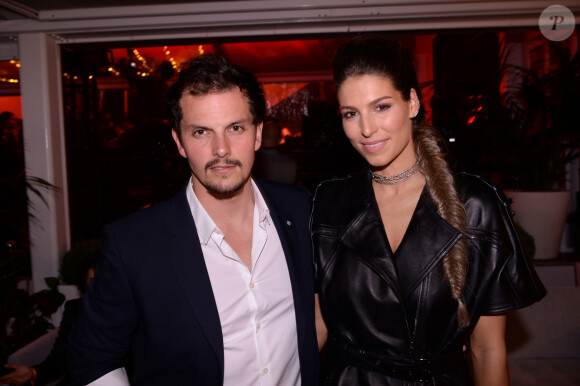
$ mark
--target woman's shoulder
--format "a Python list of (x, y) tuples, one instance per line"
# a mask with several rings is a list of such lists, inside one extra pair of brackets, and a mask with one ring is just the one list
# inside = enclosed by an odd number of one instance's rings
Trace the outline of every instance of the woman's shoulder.
[[(370, 182), (365, 173), (341, 178), (336, 178), (324, 181), (319, 184), (314, 195), (313, 208), (313, 219), (315, 223), (319, 221), (332, 223), (336, 221), (340, 222), (350, 217), (371, 202), (372, 194), (372, 188)], [(342, 220), (337, 219), (338, 215)]]
[(345, 192), (345, 189), (348, 189), (349, 185), (353, 185), (351, 183), (352, 177), (348, 177), (344, 178), (334, 178), (326, 180), (320, 182), (316, 188), (314, 196), (314, 201), (319, 200), (338, 193)]
[(370, 180), (366, 172), (362, 172), (360, 173), (340, 178), (337, 177), (320, 182), (316, 189), (315, 196), (315, 200), (318, 198), (330, 196), (339, 199), (343, 197), (347, 199), (352, 199), (352, 197), (362, 196), (366, 198), (370, 192)]
[(494, 205), (499, 203), (507, 206), (508, 201), (501, 189), (477, 175), (461, 172), (454, 175), (456, 188), (460, 199), (462, 200), (464, 204), (477, 203), (483, 205), (489, 204)]
[(467, 213), (467, 226), (471, 228), (484, 228), (488, 231), (494, 231), (501, 232), (510, 213), (509, 202), (502, 190), (480, 177), (472, 174), (464, 173), (459, 173), (455, 175), (455, 183), (459, 198), (465, 206)]

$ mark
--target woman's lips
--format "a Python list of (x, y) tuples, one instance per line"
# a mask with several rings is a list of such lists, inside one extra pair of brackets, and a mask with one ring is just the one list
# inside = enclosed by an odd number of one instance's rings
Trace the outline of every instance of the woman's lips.
[(371, 142), (363, 143), (363, 148), (364, 146), (365, 150), (372, 153), (380, 150), (386, 146), (387, 140), (381, 140), (379, 141), (375, 141)]

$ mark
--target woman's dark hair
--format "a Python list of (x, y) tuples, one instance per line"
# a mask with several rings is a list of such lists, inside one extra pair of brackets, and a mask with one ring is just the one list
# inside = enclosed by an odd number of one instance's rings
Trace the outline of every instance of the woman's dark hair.
[(263, 121), (266, 111), (264, 94), (255, 76), (248, 70), (230, 63), (225, 58), (212, 54), (202, 54), (190, 60), (188, 66), (181, 71), (177, 80), (168, 91), (166, 98), (166, 103), (174, 130), (180, 135), (180, 125), (183, 115), (179, 101), (185, 93), (195, 96), (202, 96), (210, 93), (230, 90), (237, 87), (248, 100), (250, 105), (250, 109), (253, 119), (253, 124), (256, 125)]
[(88, 274), (90, 269), (96, 269), (96, 265), (98, 260), (101, 256), (101, 250), (99, 249), (94, 252), (86, 256), (79, 265), (77, 275), (77, 280), (75, 284), (81, 293), (84, 294), (88, 285), (87, 280)]
[(420, 91), (415, 70), (412, 64), (412, 59), (408, 54), (396, 41), (375, 37), (352, 40), (342, 45), (334, 56), (334, 80), (337, 91), (346, 79), (363, 75), (376, 75), (388, 77), (397, 91), (402, 92), (404, 100), (408, 101), (410, 97), (410, 90), (415, 89), (420, 100)]
[[(376, 75), (388, 78), (406, 101), (410, 100), (412, 88), (420, 99), (421, 94), (411, 56), (395, 41), (379, 37), (368, 37), (349, 41), (340, 47), (334, 57), (334, 80), (337, 91), (347, 78), (365, 75)], [(453, 175), (446, 160), (442, 147), (443, 139), (438, 130), (426, 124), (423, 109), (420, 109), (419, 113), (413, 120), (413, 138), (418, 159), (420, 172), (425, 176), (428, 189), (440, 216), (465, 235), (465, 208), (459, 199), (455, 188)], [(443, 260), (444, 275), (450, 286), (452, 296), (458, 303), (458, 324), (462, 327), (469, 325), (469, 313), (462, 299), (462, 294), (465, 284), (467, 269), (467, 253), (465, 237), (462, 237), (448, 253)]]

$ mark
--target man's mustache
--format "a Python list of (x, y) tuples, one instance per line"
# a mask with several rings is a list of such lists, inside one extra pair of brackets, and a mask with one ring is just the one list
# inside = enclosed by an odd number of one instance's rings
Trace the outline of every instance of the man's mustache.
[(223, 159), (216, 158), (208, 162), (205, 166), (206, 170), (214, 166), (219, 164), (223, 164), (232, 166), (236, 166), (241, 167), (242, 165), (240, 161), (239, 160)]

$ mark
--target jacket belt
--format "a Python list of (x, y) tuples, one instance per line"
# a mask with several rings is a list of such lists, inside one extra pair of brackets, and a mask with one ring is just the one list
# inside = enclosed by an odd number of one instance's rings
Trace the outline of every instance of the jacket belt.
[(356, 346), (345, 340), (338, 340), (334, 339), (329, 341), (329, 345), (342, 349), (347, 355), (346, 364), (382, 373), (388, 376), (402, 380), (420, 382), (430, 382), (434, 376), (455, 365), (455, 364), (464, 362), (464, 353), (461, 351), (454, 352), (441, 357), (430, 359), (415, 359), (412, 363), (406, 364), (395, 363), (391, 360), (381, 355)]

